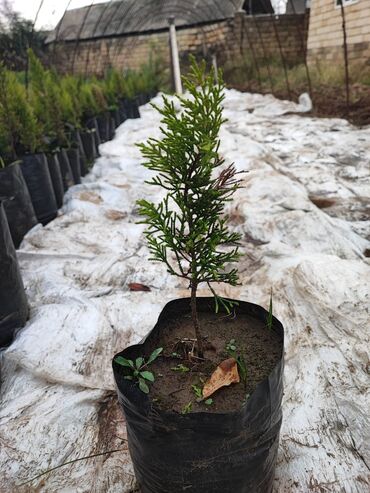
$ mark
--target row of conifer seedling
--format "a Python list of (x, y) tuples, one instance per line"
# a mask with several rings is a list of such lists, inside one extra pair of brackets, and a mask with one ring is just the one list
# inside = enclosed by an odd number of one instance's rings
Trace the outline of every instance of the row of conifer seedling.
[(109, 70), (103, 79), (92, 78), (88, 79), (71, 75), (59, 76), (54, 70), (45, 68), (30, 50), (29, 55), (29, 68), (27, 76), (0, 67), (0, 199), (3, 203), (14, 245), (18, 247), (26, 233), (37, 223), (47, 224), (56, 217), (58, 209), (62, 206), (64, 194), (70, 186), (81, 183), (81, 177), (85, 175), (99, 154), (99, 145), (113, 138), (116, 128), (126, 119), (140, 117), (138, 106), (147, 102), (158, 90), (158, 71), (152, 62), (138, 71), (124, 73), (113, 69)]

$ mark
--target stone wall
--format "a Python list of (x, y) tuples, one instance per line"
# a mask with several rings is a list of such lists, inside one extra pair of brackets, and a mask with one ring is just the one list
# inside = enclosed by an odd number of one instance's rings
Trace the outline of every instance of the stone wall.
[[(304, 52), (306, 48), (306, 28), (307, 20), (304, 14), (276, 16), (264, 15), (251, 17), (240, 11), (234, 18), (213, 23), (184, 28), (177, 30), (180, 58), (183, 62), (191, 52), (204, 57), (216, 52), (220, 65), (231, 62), (236, 58), (242, 56), (281, 60), (279, 42), (281, 46), (281, 50), (289, 65), (304, 61)], [(49, 49), (53, 54), (53, 61), (61, 71), (88, 74), (102, 75), (106, 69), (112, 66), (122, 69), (137, 69), (148, 60), (151, 54), (161, 57), (168, 64), (170, 56), (168, 31), (158, 32), (136, 35), (76, 42), (64, 42), (63, 44), (49, 45)]]
[[(311, 0), (311, 9), (308, 40), (308, 59), (309, 63), (314, 63), (318, 61), (341, 63), (344, 61), (343, 48), (343, 37), (341, 8), (337, 6), (335, 0)], [(346, 23), (347, 41), (349, 59), (350, 63), (370, 64), (370, 4), (369, 0), (354, 0), (347, 3), (343, 0)]]

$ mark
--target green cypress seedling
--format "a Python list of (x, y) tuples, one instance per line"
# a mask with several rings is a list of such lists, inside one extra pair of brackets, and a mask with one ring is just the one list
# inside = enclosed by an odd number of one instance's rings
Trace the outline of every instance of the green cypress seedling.
[(138, 201), (140, 215), (146, 218), (141, 222), (147, 224), (146, 237), (151, 255), (151, 260), (163, 262), (166, 266), (169, 273), (188, 281), (191, 292), (191, 313), (197, 341), (198, 356), (203, 357), (203, 343), (197, 311), (197, 289), (201, 283), (206, 283), (215, 297), (217, 311), (220, 304), (229, 311), (232, 302), (218, 296), (213, 287), (213, 283), (225, 283), (235, 286), (238, 281), (237, 268), (229, 268), (229, 264), (238, 260), (240, 235), (229, 231), (227, 225), (227, 217), (223, 216), (225, 206), (240, 185), (234, 165), (226, 166), (215, 176), (218, 169), (225, 164), (219, 153), (220, 142), (218, 137), (220, 128), (224, 120), (222, 116), (222, 104), (224, 97), (224, 86), (220, 73), (218, 78), (219, 82), (214, 84), (214, 73), (206, 73), (205, 63), (199, 66), (193, 61), (189, 77), (183, 80), (190, 97), (178, 97), (181, 107), (181, 113), (176, 112), (174, 103), (167, 98), (163, 98), (163, 109), (153, 105), (162, 116), (163, 140), (151, 139), (145, 144), (138, 144), (145, 159), (144, 166), (158, 174), (147, 183), (163, 188), (166, 192), (165, 198), (158, 204), (143, 200)]

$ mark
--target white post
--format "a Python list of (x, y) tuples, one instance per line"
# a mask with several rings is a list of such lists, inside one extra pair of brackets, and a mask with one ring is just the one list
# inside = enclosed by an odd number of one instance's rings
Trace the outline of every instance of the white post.
[(219, 81), (218, 74), (218, 69), (217, 58), (216, 54), (213, 54), (212, 57), (212, 63), (214, 71), (215, 80), (215, 84), (217, 85)]
[(169, 17), (168, 21), (170, 28), (170, 34), (171, 52), (173, 72), (176, 93), (182, 94), (182, 86), (180, 66), (177, 40), (175, 22), (175, 17)]

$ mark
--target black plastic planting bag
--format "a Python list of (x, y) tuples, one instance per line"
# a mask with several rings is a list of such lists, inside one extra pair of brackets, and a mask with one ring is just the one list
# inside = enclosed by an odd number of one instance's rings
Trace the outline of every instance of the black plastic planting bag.
[(61, 208), (63, 204), (64, 188), (60, 165), (57, 154), (48, 154), (47, 157), (48, 166), (50, 175), (52, 182), (53, 187), (57, 205), (58, 208)]
[(64, 191), (66, 192), (69, 188), (75, 184), (71, 167), (66, 149), (61, 149), (57, 154), (61, 172), (63, 184)]
[(111, 116), (109, 120), (110, 126), (110, 140), (112, 140), (113, 139), (115, 135), (115, 131), (116, 127), (114, 118), (112, 117)]
[[(135, 383), (124, 378), (121, 367), (113, 359), (113, 368), (119, 400), (126, 418), (128, 443), (137, 479), (143, 493), (268, 493), (272, 491), (282, 417), (281, 404), (283, 392), (283, 355), (267, 379), (260, 383), (246, 402), (240, 404), (240, 409), (227, 413), (196, 412), (184, 415), (173, 412), (163, 412), (150, 402), (150, 396), (141, 392)], [(190, 315), (190, 299), (179, 299), (168, 303), (163, 310), (155, 327), (141, 344), (129, 347), (117, 355), (132, 359), (144, 355), (146, 344), (154, 343), (166, 322), (181, 315)], [(268, 314), (261, 306), (239, 301), (235, 314), (243, 313), (265, 322)], [(214, 312), (214, 298), (198, 298), (199, 311)], [(284, 330), (282, 324), (274, 317), (272, 329), (284, 340)]]
[(20, 167), (17, 162), (0, 170), (0, 196), (9, 200), (4, 200), (4, 207), (13, 241), (16, 248), (18, 248), (25, 234), (38, 223), (27, 186)]
[(2, 202), (0, 202), (0, 347), (6, 346), (12, 341), (15, 330), (24, 326), (27, 320), (28, 314), (28, 305), (21, 276), (14, 246)]
[(42, 152), (38, 154), (33, 154), (25, 155), (22, 159), (21, 169), (26, 182), (37, 218), (44, 225), (46, 224), (56, 217), (58, 209), (46, 157)]
[(109, 123), (109, 117), (110, 119), (109, 112), (105, 114), (100, 115), (96, 118), (98, 126), (100, 138), (102, 143), (106, 142), (106, 141), (110, 140)]
[(81, 182), (81, 173), (80, 156), (78, 148), (72, 148), (67, 150), (67, 153), (71, 168), (73, 176), (74, 182), (76, 184), (80, 184)]
[(84, 150), (86, 157), (88, 163), (92, 163), (97, 157), (97, 152), (95, 140), (93, 131), (89, 130), (90, 131), (85, 131), (80, 133), (81, 138), (83, 145)]
[(140, 118), (140, 114), (137, 101), (136, 100), (124, 98), (124, 99), (120, 100), (122, 101), (123, 108), (125, 109), (125, 113), (128, 119), (129, 118), (133, 119), (137, 118)]

